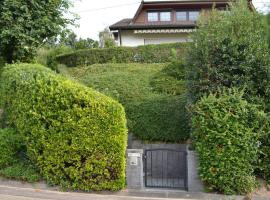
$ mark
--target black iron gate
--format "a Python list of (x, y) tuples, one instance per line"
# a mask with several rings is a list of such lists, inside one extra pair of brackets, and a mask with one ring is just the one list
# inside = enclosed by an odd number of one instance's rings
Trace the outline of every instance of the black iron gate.
[(181, 151), (170, 149), (151, 149), (149, 150), (145, 150), (145, 156), (144, 154), (145, 162), (144, 160), (145, 185), (146, 187), (165, 188), (175, 188), (188, 190), (187, 183), (187, 151)]

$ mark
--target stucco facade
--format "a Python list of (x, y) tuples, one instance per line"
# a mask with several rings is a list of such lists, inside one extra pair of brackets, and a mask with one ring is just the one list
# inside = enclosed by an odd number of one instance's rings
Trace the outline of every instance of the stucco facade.
[(141, 45), (155, 44), (170, 43), (181, 42), (185, 42), (190, 41), (190, 34), (186, 33), (136, 33), (136, 31), (132, 30), (124, 30), (122, 31), (121, 32), (121, 43), (119, 36), (116, 41), (119, 46), (128, 46), (133, 47)]

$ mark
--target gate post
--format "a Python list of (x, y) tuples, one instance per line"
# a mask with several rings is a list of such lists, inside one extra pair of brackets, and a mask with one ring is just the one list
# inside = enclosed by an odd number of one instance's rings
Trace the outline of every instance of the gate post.
[(187, 153), (187, 157), (188, 175), (188, 190), (192, 192), (203, 192), (204, 190), (204, 188), (199, 176), (198, 171), (198, 160), (197, 155), (195, 151), (189, 151), (188, 149)]
[(143, 149), (127, 149), (127, 163), (126, 172), (127, 188), (130, 189), (142, 189), (144, 185), (143, 182)]

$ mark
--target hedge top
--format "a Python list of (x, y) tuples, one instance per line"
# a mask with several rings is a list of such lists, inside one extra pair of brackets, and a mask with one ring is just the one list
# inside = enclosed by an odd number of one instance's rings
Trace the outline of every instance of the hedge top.
[(172, 44), (149, 45), (134, 47), (119, 47), (99, 49), (94, 49), (80, 50), (70, 53), (60, 55), (56, 57), (57, 62), (64, 64), (69, 67), (84, 66), (95, 64), (110, 63), (133, 63), (137, 62), (142, 63), (162, 63), (169, 62), (172, 55), (172, 49), (175, 49), (178, 55), (182, 54), (185, 48), (185, 44), (179, 43), (174, 43)]

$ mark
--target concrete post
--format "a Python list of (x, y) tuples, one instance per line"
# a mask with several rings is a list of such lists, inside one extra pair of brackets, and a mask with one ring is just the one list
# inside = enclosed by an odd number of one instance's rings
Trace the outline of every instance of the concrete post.
[(198, 162), (197, 155), (195, 151), (187, 151), (188, 155), (187, 153), (188, 175), (188, 190), (192, 192), (203, 192), (204, 190), (203, 184), (202, 183), (198, 174)]
[(142, 189), (144, 185), (143, 182), (143, 149), (127, 149), (127, 165), (126, 170), (127, 188), (130, 189)]

